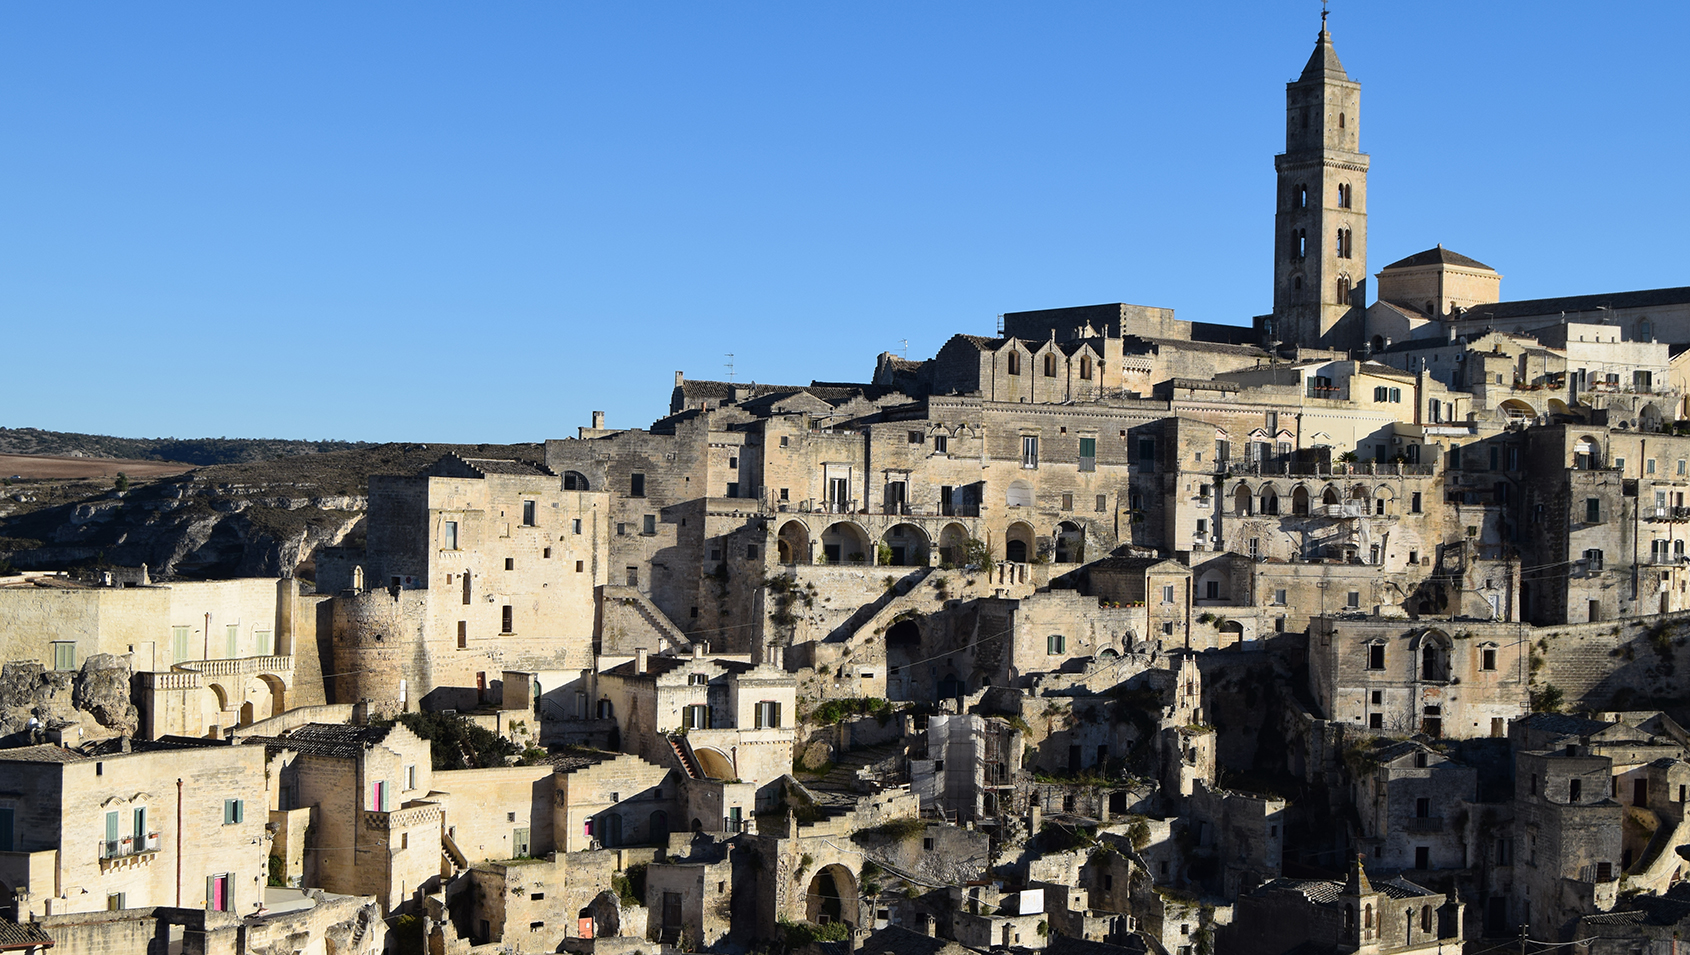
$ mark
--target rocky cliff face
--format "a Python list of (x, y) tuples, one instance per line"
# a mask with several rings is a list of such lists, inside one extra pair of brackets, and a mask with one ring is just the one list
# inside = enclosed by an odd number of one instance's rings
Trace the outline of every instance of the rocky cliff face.
[(135, 566), (145, 563), (154, 579), (293, 575), (314, 580), (313, 556), (319, 547), (355, 543), (361, 536), (369, 475), (415, 473), (450, 451), (474, 456), (544, 458), (540, 445), (488, 445), (474, 446), (405, 444), (202, 468), (121, 491), (83, 486), (84, 496), (35, 485), (14, 485), (0, 492), (0, 558), (21, 569), (97, 568), (102, 565)]
[(138, 712), (130, 699), (131, 671), (125, 659), (109, 654), (98, 654), (89, 657), (78, 672), (49, 671), (38, 662), (11, 662), (0, 668), (0, 738), (23, 732), (32, 716), (44, 727), (69, 722), (79, 722), (84, 730), (84, 736), (134, 735), (138, 726)]

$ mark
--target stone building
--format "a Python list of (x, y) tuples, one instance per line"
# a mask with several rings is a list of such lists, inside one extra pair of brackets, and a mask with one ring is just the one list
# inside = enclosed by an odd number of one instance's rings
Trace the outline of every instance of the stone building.
[(0, 793), (0, 895), (10, 899), (18, 919), (156, 906), (191, 907), (213, 911), (249, 913), (261, 903), (270, 850), (266, 827), (266, 764), (262, 750), (173, 739), (121, 747), (94, 756), (48, 744), (0, 751), (0, 771), (8, 791)]
[(1432, 953), (1462, 949), (1462, 903), (1399, 876), (1373, 883), (1358, 860), (1352, 863), (1347, 881), (1280, 878), (1267, 883), (1238, 899), (1233, 921), (1219, 932), (1216, 950), (1250, 955), (1288, 952), (1306, 944), (1317, 950), (1390, 953)]
[(540, 465), (515, 461), (458, 458), (449, 454), (418, 476), (371, 478), (367, 548), (360, 552), (338, 552), (319, 558), (319, 588), (339, 594), (333, 603), (334, 695), (344, 703), (368, 699), (407, 709), (472, 709), (489, 700), (489, 683), (508, 669), (530, 673), (544, 695), (579, 690), (582, 674), (593, 669), (595, 591), (608, 582), (609, 494), (578, 489)]

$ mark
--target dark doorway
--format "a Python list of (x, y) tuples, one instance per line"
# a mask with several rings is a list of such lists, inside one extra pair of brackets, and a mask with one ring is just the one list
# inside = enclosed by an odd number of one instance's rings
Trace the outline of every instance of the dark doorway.
[(1634, 780), (1633, 793), (1633, 805), (1639, 807), (1646, 807), (1648, 803), (1648, 782), (1646, 778), (1639, 778)]

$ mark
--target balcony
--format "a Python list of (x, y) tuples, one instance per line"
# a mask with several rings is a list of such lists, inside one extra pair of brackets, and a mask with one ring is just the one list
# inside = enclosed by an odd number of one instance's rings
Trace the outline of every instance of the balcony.
[(1316, 516), (1332, 518), (1359, 518), (1372, 516), (1372, 510), (1368, 501), (1356, 501), (1334, 504), (1322, 504), (1313, 506), (1312, 510)]
[(1690, 521), (1690, 507), (1676, 506), (1657, 506), (1642, 507), (1642, 515), (1645, 520), (1660, 522), (1681, 522)]
[(160, 849), (160, 833), (154, 832), (138, 838), (127, 838), (119, 840), (99, 840), (99, 860), (102, 873), (109, 871), (140, 866), (150, 863)]

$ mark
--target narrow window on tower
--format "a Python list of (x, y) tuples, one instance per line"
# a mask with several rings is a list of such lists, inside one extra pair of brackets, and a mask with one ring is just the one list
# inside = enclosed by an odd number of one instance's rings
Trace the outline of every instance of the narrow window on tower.
[(1344, 113), (1339, 113), (1339, 121), (1338, 125), (1340, 129), (1346, 128), (1346, 118)]
[(1306, 258), (1307, 244), (1306, 230), (1299, 229), (1294, 231), (1293, 236), (1293, 258), (1299, 260)]
[(1047, 354), (1044, 357), (1043, 365), (1045, 377), (1056, 377), (1056, 359), (1054, 354)]
[(1300, 209), (1307, 207), (1307, 187), (1300, 184), (1297, 188), (1297, 207)]
[(1351, 287), (1349, 276), (1340, 276), (1337, 282), (1337, 303), (1342, 305), (1349, 304)]

